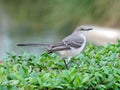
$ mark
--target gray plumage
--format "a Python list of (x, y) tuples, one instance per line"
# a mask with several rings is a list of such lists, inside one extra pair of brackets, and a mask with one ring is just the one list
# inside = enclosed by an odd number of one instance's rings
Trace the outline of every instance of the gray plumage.
[[(67, 56), (65, 57), (70, 57), (81, 52), (84, 48), (86, 44), (86, 35), (87, 31), (92, 30), (92, 28), (85, 26), (80, 26), (78, 27), (77, 27), (73, 33), (65, 38), (61, 41), (57, 43), (53, 44), (36, 44), (32, 43), (24, 44), (17, 44), (17, 46), (44, 46), (48, 48), (48, 52), (50, 53), (58, 51), (56, 52), (58, 52), (62, 55)], [(64, 54), (67, 53), (66, 55)]]

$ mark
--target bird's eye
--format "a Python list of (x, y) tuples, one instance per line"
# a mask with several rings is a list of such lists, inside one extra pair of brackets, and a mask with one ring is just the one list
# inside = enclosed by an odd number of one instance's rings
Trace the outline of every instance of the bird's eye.
[(82, 31), (85, 29), (81, 28)]

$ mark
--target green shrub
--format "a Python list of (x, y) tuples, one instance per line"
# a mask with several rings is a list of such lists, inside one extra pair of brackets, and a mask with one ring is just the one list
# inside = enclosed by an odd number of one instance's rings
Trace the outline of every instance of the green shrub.
[(8, 57), (7, 58), (3, 60), (2, 64), (0, 64), (0, 90), (15, 90), (19, 89), (20, 90), (47, 90), (45, 89), (52, 90), (59, 90), (63, 89), (66, 90), (70, 89), (74, 89), (79, 90), (77, 89), (84, 90), (102, 90), (106, 89), (119, 90), (120, 88), (120, 41), (118, 41), (119, 43), (115, 45), (116, 44), (109, 44), (106, 46), (95, 46), (91, 44), (88, 45), (83, 53), (72, 58), (69, 64), (68, 63), (69, 71), (65, 68), (63, 60), (56, 54), (55, 53), (51, 54), (43, 53), (42, 55), (38, 56), (33, 55), (29, 55), (25, 53), (23, 55), (19, 56), (13, 53), (8, 53)]

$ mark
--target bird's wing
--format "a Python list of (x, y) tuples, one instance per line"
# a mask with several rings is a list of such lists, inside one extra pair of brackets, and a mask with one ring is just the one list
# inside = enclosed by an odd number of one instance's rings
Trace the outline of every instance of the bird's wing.
[(83, 43), (84, 43), (84, 39), (81, 37), (77, 35), (78, 36), (72, 35), (69, 36), (64, 39), (63, 40), (64, 43), (68, 46), (69, 46), (73, 48), (80, 48)]
[(71, 37), (68, 37), (62, 40), (62, 41), (55, 44), (51, 45), (51, 48), (47, 51), (50, 53), (56, 51), (60, 51), (63, 50), (61, 51), (74, 49), (80, 48), (84, 41), (83, 38), (78, 37), (74, 37), (76, 38), (69, 36)]

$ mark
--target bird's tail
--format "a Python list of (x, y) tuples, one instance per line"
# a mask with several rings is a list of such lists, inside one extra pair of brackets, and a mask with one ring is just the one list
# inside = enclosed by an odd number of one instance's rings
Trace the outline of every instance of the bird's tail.
[(17, 44), (17, 46), (39, 46), (50, 47), (50, 44), (38, 44), (32, 43), (29, 43), (25, 44)]

